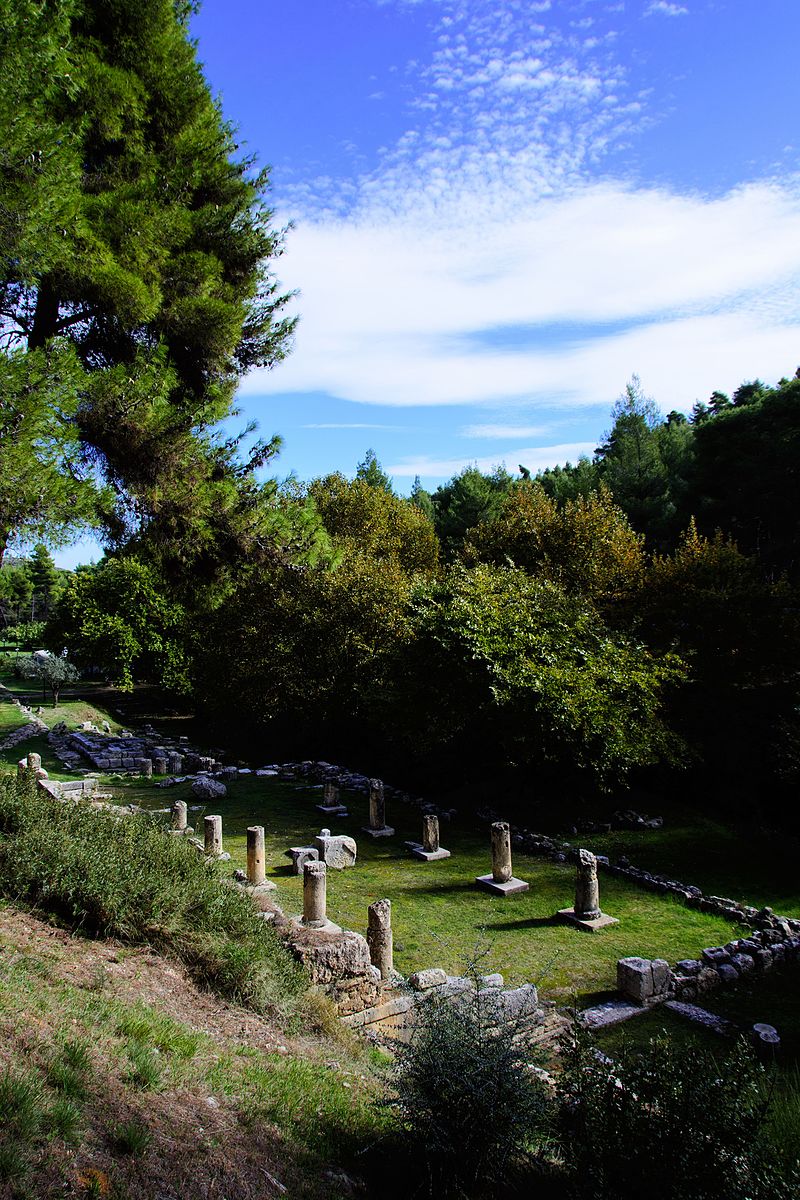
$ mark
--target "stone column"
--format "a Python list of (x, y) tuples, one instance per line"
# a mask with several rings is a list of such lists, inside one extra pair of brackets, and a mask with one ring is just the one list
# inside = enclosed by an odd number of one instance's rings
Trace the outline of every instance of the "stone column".
[(168, 761), (166, 757), (162, 755), (160, 755), (153, 758), (153, 773), (162, 776), (167, 774), (168, 770)]
[(181, 800), (176, 800), (173, 804), (171, 809), (172, 825), (173, 831), (180, 832), (185, 832), (187, 828), (187, 816), (188, 812), (187, 803)]
[(168, 756), (167, 763), (169, 773), (177, 775), (183, 773), (183, 756), (176, 752), (171, 752)]
[(370, 782), (369, 805), (369, 828), (375, 830), (382, 829), (386, 826), (384, 786), (382, 781), (373, 778)]
[(512, 877), (511, 839), (509, 823), (500, 821), (492, 823), (491, 829), (492, 878), (497, 883), (507, 883)]
[(579, 849), (577, 861), (575, 903), (574, 910), (576, 919), (593, 920), (599, 917), (601, 913), (599, 902), (599, 890), (597, 872), (597, 861), (595, 855), (587, 850)]
[(439, 840), (439, 820), (437, 815), (433, 814), (425, 814), (423, 817), (423, 827), (422, 846), (425, 851), (429, 853), (434, 853), (438, 851), (440, 847)]
[(218, 815), (209, 815), (204, 817), (204, 837), (205, 853), (210, 856), (220, 856), (222, 853), (222, 817)]
[(247, 877), (250, 884), (256, 887), (264, 884), (266, 878), (265, 871), (265, 834), (264, 827), (256, 826), (247, 828)]
[(153, 773), (153, 764), (151, 758), (140, 757), (135, 760), (135, 768), (140, 775), (144, 777), (152, 777)]
[(303, 908), (302, 925), (314, 928), (323, 928), (327, 925), (326, 908), (326, 864), (321, 861), (308, 861), (304, 864), (303, 873)]
[(340, 788), (332, 781), (326, 780), (323, 786), (323, 800), (325, 805), (331, 807), (338, 805), (340, 802)]
[(382, 979), (390, 978), (393, 971), (393, 938), (391, 924), (391, 902), (387, 899), (380, 899), (369, 906), (367, 940), (369, 946), (371, 963), (379, 970)]
[(37, 771), (41, 770), (42, 763), (40, 754), (36, 752), (29, 752), (27, 756), (27, 768), (31, 770)]

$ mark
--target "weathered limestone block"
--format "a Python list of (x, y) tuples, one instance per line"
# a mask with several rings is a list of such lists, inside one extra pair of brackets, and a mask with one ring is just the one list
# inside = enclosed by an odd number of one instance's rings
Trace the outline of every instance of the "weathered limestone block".
[(409, 977), (409, 984), (414, 990), (421, 991), (429, 990), (430, 988), (443, 986), (447, 983), (448, 977), (446, 972), (440, 968), (432, 968), (416, 972)]
[(379, 971), (382, 979), (389, 979), (393, 973), (393, 938), (391, 924), (391, 902), (387, 899), (381, 899), (368, 906), (368, 921), (367, 942), (369, 947), (371, 962)]
[(181, 774), (183, 771), (183, 756), (179, 753), (175, 752), (171, 752), (167, 758), (169, 774)]
[(292, 863), (292, 873), (296, 875), (302, 875), (304, 866), (307, 861), (315, 861), (319, 860), (319, 850), (315, 847), (290, 847), (285, 853), (290, 859)]
[(671, 990), (671, 975), (669, 964), (664, 960), (648, 960), (640, 957), (633, 956), (617, 960), (617, 987), (622, 994), (635, 1003), (642, 1005), (658, 1003), (667, 998)]
[(205, 776), (193, 781), (191, 786), (192, 794), (203, 800), (209, 800), (221, 798), (226, 795), (227, 791), (225, 784)]
[(153, 761), (149, 758), (141, 757), (134, 760), (134, 765), (139, 774), (144, 777), (152, 777), (153, 773)]
[(161, 776), (168, 774), (168, 761), (166, 757), (162, 756), (155, 756), (152, 761), (153, 769), (153, 774)]
[(355, 864), (357, 856), (357, 845), (353, 838), (345, 835), (331, 835), (330, 830), (322, 829), (313, 841), (319, 853), (319, 857), (332, 869), (340, 870), (351, 867)]

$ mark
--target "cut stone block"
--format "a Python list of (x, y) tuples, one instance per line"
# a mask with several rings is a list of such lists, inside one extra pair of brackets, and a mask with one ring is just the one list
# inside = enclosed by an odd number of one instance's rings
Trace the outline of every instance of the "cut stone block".
[(574, 907), (557, 911), (559, 919), (586, 931), (595, 932), (607, 927), (618, 924), (619, 920), (601, 912), (596, 918), (586, 918), (576, 914)]
[(305, 861), (317, 861), (319, 858), (319, 850), (315, 847), (306, 846), (304, 847), (290, 847), (285, 853), (290, 859), (292, 863), (292, 870), (294, 875), (302, 875)]
[(488, 875), (476, 877), (476, 884), (495, 894), (503, 896), (529, 891), (529, 884), (522, 880), (512, 876), (507, 880), (500, 882), (495, 879), (492, 874), (486, 874)]
[(451, 857), (451, 852), (441, 847), (435, 850), (426, 850), (422, 844), (408, 841), (404, 844), (416, 858), (425, 861), (435, 861)]

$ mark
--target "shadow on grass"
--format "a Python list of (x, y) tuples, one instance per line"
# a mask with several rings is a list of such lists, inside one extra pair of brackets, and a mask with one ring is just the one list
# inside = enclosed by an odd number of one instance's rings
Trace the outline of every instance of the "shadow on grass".
[(490, 923), (485, 924), (486, 931), (511, 931), (558, 926), (566, 929), (566, 924), (555, 915), (551, 916), (526, 918), (522, 920)]

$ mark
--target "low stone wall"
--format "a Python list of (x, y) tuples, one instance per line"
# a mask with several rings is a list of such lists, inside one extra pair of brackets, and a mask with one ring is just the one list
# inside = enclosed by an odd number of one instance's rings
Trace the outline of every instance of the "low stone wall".
[(11, 696), (7, 689), (3, 688), (2, 702), (10, 704), (18, 710), (21, 717), (25, 718), (25, 723), (5, 737), (0, 743), (0, 750), (4, 751), (15, 747), (28, 739), (47, 733), (48, 727), (30, 708)]

